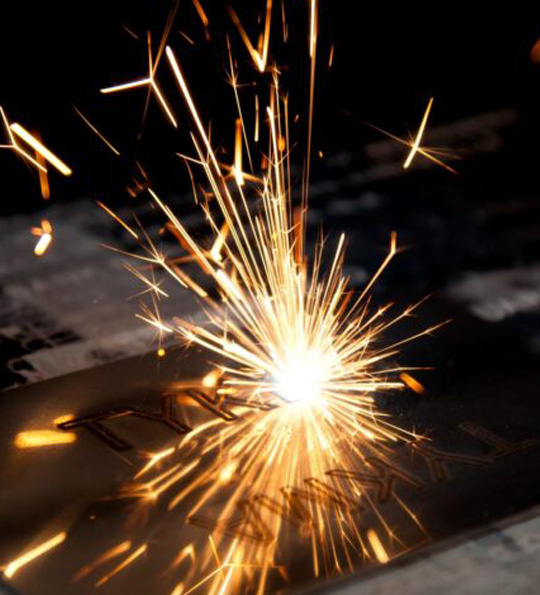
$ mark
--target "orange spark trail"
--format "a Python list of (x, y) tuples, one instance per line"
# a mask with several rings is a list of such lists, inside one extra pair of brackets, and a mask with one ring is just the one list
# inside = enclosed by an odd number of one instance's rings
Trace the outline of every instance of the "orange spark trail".
[(267, 0), (266, 7), (266, 15), (265, 19), (264, 32), (259, 41), (260, 41), (258, 49), (255, 49), (240, 20), (233, 8), (229, 6), (229, 11), (231, 18), (237, 29), (255, 65), (261, 73), (265, 71), (267, 63), (270, 39), (270, 34), (272, 10), (272, 0)]
[(108, 561), (130, 550), (132, 546), (131, 541), (127, 540), (109, 549), (98, 557), (92, 562), (84, 567), (73, 577), (73, 581), (77, 581), (81, 580), (90, 574), (95, 570)]
[(120, 153), (108, 140), (84, 115), (78, 108), (74, 106), (74, 109), (76, 112), (85, 123), (112, 152), (118, 156), (120, 156)]
[(12, 578), (20, 569), (64, 542), (67, 536), (66, 532), (62, 532), (29, 551), (23, 554), (8, 564), (4, 571), (4, 575), (9, 578)]
[(426, 391), (425, 387), (417, 380), (409, 374), (405, 372), (400, 374), (400, 379), (412, 390), (416, 393), (421, 395), (425, 393)]
[(209, 21), (207, 16), (199, 0), (192, 0), (195, 8), (199, 16), (204, 27), (207, 28), (209, 27)]
[(431, 109), (433, 102), (433, 97), (431, 97), (429, 101), (422, 120), (417, 134), (413, 144), (410, 152), (404, 164), (404, 169), (408, 168), (412, 162), (412, 161), (420, 146), (420, 142), (421, 142)]
[(39, 239), (34, 248), (34, 253), (38, 256), (42, 256), (46, 252), (50, 245), (52, 241), (52, 227), (50, 223), (47, 219), (43, 219), (41, 223), (41, 227), (33, 227), (31, 230), (32, 234), (39, 237)]
[(150, 37), (148, 37), (148, 76), (143, 78), (118, 85), (103, 88), (99, 91), (103, 94), (109, 94), (129, 90), (136, 88), (148, 86), (156, 98), (162, 110), (174, 128), (178, 128), (178, 124), (174, 115), (161, 89), (155, 79), (155, 72), (159, 58), (159, 54), (155, 66), (153, 63), (150, 44)]
[(42, 156), (46, 160), (64, 175), (69, 177), (72, 173), (72, 170), (22, 126), (18, 123), (11, 123), (10, 128), (14, 134), (15, 134)]
[(146, 552), (148, 548), (148, 544), (143, 544), (129, 556), (121, 563), (117, 566), (109, 573), (96, 582), (95, 585), (96, 587), (100, 587), (105, 584), (111, 579), (131, 564)]

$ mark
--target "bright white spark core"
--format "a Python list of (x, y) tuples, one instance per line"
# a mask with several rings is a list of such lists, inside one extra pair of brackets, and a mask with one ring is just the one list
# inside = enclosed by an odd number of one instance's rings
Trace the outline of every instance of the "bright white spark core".
[(324, 380), (328, 377), (330, 370), (329, 356), (314, 350), (308, 350), (299, 347), (287, 360), (283, 366), (279, 366), (274, 378), (275, 392), (278, 397), (290, 403), (296, 403), (308, 406), (320, 402), (323, 396)]

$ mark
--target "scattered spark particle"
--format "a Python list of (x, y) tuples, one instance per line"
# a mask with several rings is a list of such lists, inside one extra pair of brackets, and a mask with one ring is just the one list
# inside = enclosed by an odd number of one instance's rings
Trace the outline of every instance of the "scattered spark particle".
[(31, 147), (53, 166), (60, 171), (63, 175), (68, 176), (72, 175), (72, 170), (46, 147), (34, 136), (18, 123), (11, 123), (10, 128), (14, 134), (15, 134)]
[(95, 585), (96, 587), (100, 587), (106, 583), (115, 576), (131, 564), (138, 558), (142, 555), (147, 551), (148, 546), (147, 544), (143, 544), (129, 556), (120, 564), (117, 566), (109, 573), (96, 582)]
[(134, 39), (138, 41), (139, 40), (139, 36), (129, 28), (125, 25), (122, 25), (122, 29), (129, 35)]
[(21, 449), (36, 448), (66, 444), (70, 444), (76, 441), (76, 434), (72, 432), (68, 432), (51, 430), (33, 430), (20, 432), (15, 436), (14, 443), (16, 447)]
[(195, 42), (184, 32), (180, 30), (179, 31), (180, 35), (191, 45), (195, 45)]
[(4, 127), (9, 135), (10, 143), (1, 147), (11, 149), (17, 153), (30, 163), (40, 171), (47, 172), (47, 168), (37, 160), (32, 157), (29, 153), (20, 147), (10, 127), (10, 124), (3, 108), (0, 105), (0, 113)]
[(207, 28), (209, 27), (209, 21), (207, 16), (199, 0), (192, 0), (194, 6), (199, 16), (204, 27)]
[(166, 353), (166, 350), (163, 348), (159, 348), (157, 351), (157, 356), (160, 357), (164, 357)]
[(259, 110), (259, 96), (255, 94), (255, 119), (254, 138), (254, 142), (258, 143), (259, 141), (259, 125), (260, 127), (259, 121), (260, 117)]
[(173, 454), (175, 450), (174, 447), (172, 447), (157, 453), (151, 453), (147, 455), (148, 459), (148, 463), (137, 473), (136, 478), (141, 476), (145, 474), (156, 465), (161, 461), (166, 458)]
[(52, 240), (51, 234), (45, 233), (39, 238), (34, 249), (34, 253), (38, 256), (42, 256), (47, 250)]
[(120, 153), (108, 140), (84, 115), (79, 109), (74, 106), (74, 110), (85, 123), (98, 137), (112, 152), (118, 156), (120, 156)]
[(244, 179), (242, 165), (242, 138), (243, 130), (241, 117), (236, 119), (235, 134), (235, 147), (234, 160), (233, 173), (237, 182), (238, 186), (244, 186)]
[(108, 94), (116, 92), (128, 90), (151, 84), (152, 79), (147, 77), (140, 79), (122, 84), (117, 85), (110, 87), (103, 88), (99, 91), (103, 94)]
[(135, 316), (136, 317), (153, 326), (162, 332), (169, 333), (173, 332), (172, 328), (164, 324), (160, 321), (156, 319), (146, 317), (137, 313)]
[(411, 165), (412, 161), (420, 146), (420, 142), (421, 142), (432, 106), (433, 102), (433, 96), (429, 100), (429, 101), (423, 117), (418, 131), (410, 152), (403, 166), (405, 170)]
[(113, 218), (129, 232), (134, 238), (138, 240), (139, 238), (138, 234), (126, 223), (119, 217), (110, 209), (100, 201), (96, 201), (98, 205), (101, 208)]
[(372, 529), (370, 529), (367, 534), (368, 539), (375, 555), (378, 561), (383, 564), (387, 563), (390, 559), (388, 554), (383, 546), (377, 533)]
[(92, 562), (79, 570), (73, 578), (74, 582), (81, 580), (90, 574), (100, 566), (112, 559), (130, 550), (132, 546), (131, 541), (127, 540), (109, 549), (98, 557)]
[(309, 51), (312, 58), (315, 56), (316, 47), (317, 31), (318, 24), (317, 20), (318, 14), (318, 0), (310, 0), (310, 49)]
[(202, 380), (202, 385), (207, 388), (211, 388), (216, 387), (221, 376), (221, 372), (218, 370), (213, 370), (213, 371), (204, 376)]
[(71, 414), (65, 414), (54, 419), (53, 422), (54, 425), (59, 425), (65, 423), (66, 423), (75, 419), (75, 415)]
[(37, 150), (35, 154), (37, 162), (42, 166), (42, 169), (38, 169), (39, 180), (42, 197), (44, 200), (48, 200), (50, 197), (50, 186), (48, 177), (48, 173), (46, 167), (46, 162), (44, 158)]
[[(444, 156), (449, 157), (457, 157), (445, 150), (418, 146), (416, 152), (432, 162), (452, 173), (457, 175), (457, 171), (448, 165), (439, 158)], [(371, 124), (367, 124), (371, 127), (397, 142), (412, 149), (415, 141), (403, 139), (380, 128)]]
[(400, 373), (400, 379), (412, 390), (416, 393), (420, 395), (424, 394), (426, 391), (425, 387), (417, 380), (406, 372)]
[(62, 532), (53, 537), (29, 551), (23, 554), (8, 564), (4, 572), (5, 576), (9, 578), (12, 578), (18, 570), (49, 551), (64, 542), (67, 536), (66, 532)]
[(240, 20), (233, 8), (229, 6), (230, 15), (253, 61), (260, 72), (264, 72), (267, 64), (270, 38), (270, 30), (272, 10), (272, 0), (267, 0), (266, 7), (266, 14), (264, 32), (260, 37), (260, 41), (258, 49), (255, 49)]
[(162, 110), (170, 121), (174, 128), (178, 128), (178, 124), (170, 106), (155, 79), (154, 69), (150, 45), (150, 35), (148, 38), (148, 63), (148, 76), (143, 78), (117, 85), (100, 89), (101, 94), (109, 94), (133, 89), (135, 88), (149, 86), (161, 107)]
[[(389, 252), (364, 288), (355, 296), (343, 271), (346, 241), (343, 234), (329, 259), (320, 241), (311, 260), (305, 246), (318, 28), (318, 0), (309, 0), (309, 37), (310, 79), (307, 151), (304, 155), (301, 206), (296, 205), (291, 177), (288, 96), (280, 88), (279, 69), (268, 65), (272, 0), (266, 0), (266, 14), (256, 47), (252, 44), (235, 11), (230, 9), (232, 19), (258, 72), (271, 72), (269, 104), (259, 106), (260, 90), (255, 93), (255, 140), (262, 136), (268, 149), (262, 156), (261, 174), (252, 167), (243, 172), (242, 156), (249, 157), (246, 128), (239, 102), (237, 68), (229, 44), (230, 80), (237, 102), (233, 165), (220, 163), (176, 56), (170, 46), (165, 46), (166, 57), (191, 118), (192, 155), (180, 154), (189, 168), (195, 200), (201, 206), (213, 240), (200, 242), (181, 218), (148, 186), (154, 210), (160, 209), (166, 220), (159, 225), (177, 239), (182, 253), (173, 259), (160, 252), (145, 233), (138, 234), (144, 254), (130, 254), (150, 269), (160, 268), (182, 287), (190, 289), (202, 301), (206, 320), (201, 324), (175, 317), (164, 323), (157, 307), (160, 290), (154, 280), (136, 272), (151, 293), (153, 303), (136, 316), (162, 333), (176, 334), (186, 345), (194, 344), (218, 359), (218, 367), (202, 378), (170, 387), (179, 393), (177, 398), (215, 409), (220, 417), (200, 425), (172, 449), (150, 454), (132, 484), (122, 494), (149, 504), (166, 497), (168, 511), (189, 500), (196, 490), (200, 494), (188, 512), (190, 522), (225, 485), (231, 490), (216, 519), (215, 533), (234, 524), (226, 520), (245, 503), (245, 488), (268, 499), (259, 503), (265, 527), (264, 547), (211, 539), (174, 592), (189, 594), (200, 588), (215, 595), (247, 591), (241, 581), (253, 579), (257, 567), (259, 586), (253, 592), (264, 594), (269, 570), (285, 571), (273, 562), (279, 551), (285, 516), (276, 513), (277, 499), (284, 497), (283, 485), (306, 488), (306, 478), (325, 476), (325, 489), (337, 495), (350, 486), (348, 480), (324, 473), (338, 464), (354, 468), (366, 464), (366, 453), (388, 452), (393, 443), (409, 442), (417, 436), (394, 424), (378, 406), (374, 395), (403, 388), (405, 380), (398, 375), (404, 370), (391, 364), (402, 345), (435, 329), (428, 329), (393, 343), (378, 341), (388, 328), (409, 316), (418, 303), (387, 319), (388, 305), (372, 311), (368, 293), (397, 252), (396, 233), (391, 233)], [(370, 530), (365, 544), (348, 498), (342, 495), (326, 499), (310, 498), (309, 509), (320, 528), (312, 538), (315, 575), (350, 562), (350, 545), (367, 553), (369, 545), (380, 562), (390, 559), (374, 529)], [(202, 454), (184, 465), (182, 454), (202, 432), (209, 434)], [(146, 543), (96, 585), (101, 585), (144, 553)], [(188, 263), (197, 264), (212, 293), (194, 281)], [(420, 145), (427, 114), (415, 141), (408, 144), (416, 153), (426, 152)], [(149, 78), (119, 86), (126, 88), (151, 84), (153, 72)], [(373, 507), (387, 535), (393, 535), (373, 503)], [(204, 184), (191, 171), (191, 165), (202, 172)], [(221, 558), (217, 551), (226, 543), (229, 551)], [(328, 515), (325, 509), (330, 502), (336, 514)], [(141, 479), (154, 466), (156, 473)], [(185, 547), (177, 559), (187, 558)], [(236, 424), (225, 423), (234, 417)]]
[(32, 234), (39, 237), (39, 238), (34, 248), (34, 253), (38, 256), (42, 256), (46, 252), (50, 245), (52, 241), (52, 227), (49, 221), (44, 218), (41, 223), (41, 227), (36, 227), (32, 228)]

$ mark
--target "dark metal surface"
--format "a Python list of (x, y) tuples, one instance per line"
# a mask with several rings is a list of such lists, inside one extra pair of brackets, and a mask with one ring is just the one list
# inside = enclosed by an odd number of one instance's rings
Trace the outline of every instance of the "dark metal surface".
[[(209, 411), (179, 402), (175, 421), (181, 421), (180, 429), (163, 418), (163, 396), (173, 381), (201, 375), (207, 367), (204, 354), (175, 350), (162, 360), (151, 354), (4, 393), (0, 399), (1, 415), (10, 422), (2, 430), (1, 447), (5, 454), (0, 471), (0, 559), (6, 561), (62, 528), (70, 528), (67, 542), (19, 572), (12, 583), (23, 595), (82, 594), (94, 592), (92, 580), (72, 583), (74, 573), (109, 547), (129, 537), (152, 544), (143, 560), (106, 584), (102, 592), (113, 594), (169, 593), (182, 575), (163, 573), (182, 545), (207, 534), (203, 528), (188, 524), (180, 509), (174, 516), (157, 506), (140, 527), (125, 529), (133, 504), (109, 499), (140, 465), (140, 451), (155, 451), (173, 443), (184, 426), (194, 427), (209, 416)], [(404, 542), (400, 545), (386, 544), (396, 559), (540, 503), (540, 482), (537, 471), (540, 460), (539, 416), (537, 405), (538, 361), (505, 332), (477, 322), (445, 303), (433, 303), (424, 309), (422, 324), (452, 316), (455, 321), (435, 337), (424, 340), (405, 352), (407, 362), (436, 367), (421, 376), (429, 392), (421, 396), (411, 393), (382, 397), (379, 404), (402, 426), (414, 428), (432, 439), (414, 448), (398, 447), (393, 455), (400, 470), (387, 494), (385, 481), (367, 485), (383, 514)], [(17, 431), (50, 426), (56, 417), (73, 413), (81, 423), (71, 428), (79, 439), (73, 444), (33, 450), (17, 450), (12, 443)], [(294, 534), (283, 554), (292, 569), (289, 585), (277, 581), (271, 589), (305, 590), (325, 583), (311, 579), (309, 539)], [(431, 538), (427, 540), (410, 518), (403, 517), (395, 503), (396, 496), (404, 500), (425, 526)], [(358, 516), (359, 530), (366, 530), (373, 521), (370, 517)], [(374, 564), (359, 560), (358, 573), (366, 570)], [(108, 432), (96, 431), (96, 419)]]

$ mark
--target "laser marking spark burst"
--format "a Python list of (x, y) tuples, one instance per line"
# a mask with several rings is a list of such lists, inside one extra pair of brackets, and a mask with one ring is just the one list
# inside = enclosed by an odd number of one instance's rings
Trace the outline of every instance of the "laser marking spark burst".
[[(352, 572), (358, 559), (389, 560), (402, 545), (395, 529), (389, 526), (357, 470), (373, 471), (381, 461), (390, 466), (392, 444), (419, 438), (412, 432), (398, 427), (377, 407), (377, 395), (401, 390), (406, 385), (424, 388), (394, 362), (404, 344), (436, 329), (432, 327), (407, 338), (386, 343), (387, 332), (416, 310), (418, 303), (390, 317), (390, 305), (372, 308), (369, 291), (397, 252), (397, 237), (391, 234), (389, 252), (363, 290), (356, 295), (343, 272), (346, 240), (342, 234), (332, 254), (321, 239), (310, 264), (306, 247), (306, 225), (319, 20), (317, 0), (308, 2), (308, 51), (310, 59), (307, 142), (301, 204), (294, 205), (288, 97), (281, 91), (278, 65), (272, 64), (270, 49), (272, 0), (266, 0), (264, 26), (256, 48), (233, 8), (229, 15), (259, 75), (269, 79), (269, 101), (257, 90), (254, 144), (269, 145), (258, 172), (247, 141), (249, 129), (239, 102), (237, 71), (229, 42), (230, 79), (238, 112), (233, 119), (235, 134), (234, 166), (221, 165), (176, 54), (163, 38), (157, 58), (152, 58), (150, 34), (148, 38), (149, 69), (145, 78), (101, 89), (104, 95), (141, 87), (150, 88), (172, 127), (178, 128), (176, 116), (155, 80), (162, 50), (192, 122), (193, 156), (179, 154), (185, 161), (201, 168), (191, 175), (196, 201), (204, 211), (211, 237), (209, 243), (198, 241), (154, 188), (148, 188), (153, 206), (165, 216), (167, 229), (178, 241), (184, 253), (175, 259), (163, 253), (144, 230), (136, 230), (101, 202), (97, 203), (143, 247), (144, 253), (126, 254), (145, 265), (140, 269), (127, 265), (153, 299), (138, 317), (162, 335), (176, 335), (185, 343), (203, 348), (213, 363), (213, 369), (196, 383), (169, 387), (179, 399), (186, 398), (217, 415), (183, 436), (174, 447), (145, 454), (145, 462), (120, 494), (148, 507), (165, 498), (168, 511), (183, 508), (188, 522), (205, 530), (200, 539), (172, 553), (169, 571), (179, 576), (171, 595), (205, 592), (214, 595), (266, 592), (275, 574), (286, 584), (293, 547), (286, 551), (285, 542), (308, 544), (314, 577)], [(96, 587), (107, 583), (145, 558), (152, 541), (119, 540), (79, 571), (78, 580), (94, 574), (103, 563), (125, 554), (124, 559), (101, 577), (92, 576)], [(158, 301), (170, 297), (155, 277), (161, 270), (183, 289), (191, 290), (202, 303), (205, 320), (202, 324), (179, 318), (162, 320)], [(66, 176), (72, 171), (41, 145), (5, 120), (6, 127), (25, 140)], [(13, 561), (10, 572), (64, 540), (64, 535)], [(418, 154), (427, 153), (420, 145), (431, 102), (405, 166)], [(357, 518), (369, 510), (376, 527), (362, 528)], [(418, 519), (401, 499), (396, 499), (404, 512), (425, 533)], [(209, 23), (199, 1), (194, 4), (206, 30)], [(36, 448), (52, 443), (40, 435)], [(191, 263), (197, 263), (201, 274), (192, 274)], [(204, 437), (195, 455), (192, 444)], [(250, 170), (244, 171), (243, 150)], [(299, 532), (291, 537), (290, 526)], [(118, 152), (98, 134), (114, 153)]]
[[(342, 271), (346, 240), (342, 234), (329, 263), (323, 240), (319, 243), (311, 266), (305, 250), (305, 207), (294, 208), (290, 183), (287, 98), (281, 93), (277, 68), (271, 68), (270, 102), (265, 111), (268, 149), (260, 175), (240, 171), (238, 153), (245, 125), (241, 108), (237, 110), (235, 168), (220, 165), (175, 52), (167, 45), (165, 54), (193, 123), (191, 138), (196, 155), (182, 157), (200, 167), (207, 190), (199, 201), (213, 236), (210, 246), (197, 240), (154, 189), (149, 190), (152, 201), (167, 218), (167, 228), (178, 240), (186, 254), (176, 259), (167, 258), (144, 233), (144, 253), (131, 256), (166, 272), (181, 288), (192, 290), (202, 302), (206, 320), (202, 324), (179, 318), (165, 322), (154, 308), (139, 316), (162, 334), (177, 334), (184, 343), (197, 345), (215, 357), (215, 369), (198, 384), (203, 399), (233, 424), (214, 419), (181, 439), (174, 454), (167, 452), (165, 469), (145, 482), (140, 475), (122, 494), (150, 504), (167, 497), (169, 509), (186, 508), (188, 521), (213, 533), (212, 548), (201, 546), (197, 560), (175, 588), (175, 593), (190, 593), (204, 587), (210, 593), (237, 593), (249, 583), (254, 593), (263, 594), (273, 572), (280, 567), (281, 542), (291, 519), (310, 535), (314, 576), (351, 571), (358, 556), (381, 560), (384, 549), (379, 533), (392, 543), (400, 540), (386, 523), (369, 492), (343, 471), (328, 476), (329, 470), (369, 468), (369, 456), (390, 457), (389, 444), (418, 438), (415, 434), (395, 425), (377, 407), (376, 394), (401, 390), (405, 384), (399, 377), (405, 370), (393, 362), (402, 345), (437, 328), (430, 328), (388, 345), (381, 340), (387, 331), (414, 312), (416, 304), (389, 318), (389, 306), (370, 309), (370, 290), (397, 252), (396, 234), (392, 234), (388, 254), (368, 284), (356, 297)], [(356, 516), (361, 507), (373, 508), (379, 526), (362, 535)], [(217, 290), (218, 299), (205, 289), (182, 265), (193, 261)], [(195, 434), (207, 437), (197, 457), (188, 454)], [(216, 548), (227, 551), (225, 563), (216, 563)], [(257, 515), (258, 529), (249, 531), (249, 514)], [(215, 511), (214, 500), (226, 494), (224, 502)], [(255, 496), (256, 510), (246, 500), (247, 493)], [(403, 502), (403, 510), (424, 530)], [(153, 279), (145, 280), (145, 287), (157, 287)], [(179, 396), (187, 388), (176, 386)], [(178, 464), (185, 456), (190, 464)], [(317, 46), (312, 38), (310, 52)]]

